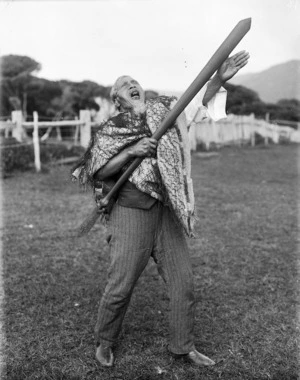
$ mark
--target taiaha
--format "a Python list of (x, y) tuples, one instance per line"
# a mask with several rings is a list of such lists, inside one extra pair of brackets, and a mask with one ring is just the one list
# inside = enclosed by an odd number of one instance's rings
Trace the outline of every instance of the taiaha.
[[(205, 84), (228, 57), (237, 45), (250, 29), (251, 25), (251, 18), (247, 18), (238, 22), (238, 23), (216, 51), (195, 79), (178, 101), (163, 121), (158, 129), (152, 136), (153, 139), (159, 140), (169, 128), (173, 125), (177, 118)], [(96, 207), (88, 217), (84, 221), (79, 228), (78, 235), (81, 236), (88, 233), (98, 218), (107, 207), (111, 199), (139, 165), (140, 165), (144, 158), (142, 157), (137, 157), (130, 165), (114, 185), (109, 192), (100, 202), (100, 208)]]

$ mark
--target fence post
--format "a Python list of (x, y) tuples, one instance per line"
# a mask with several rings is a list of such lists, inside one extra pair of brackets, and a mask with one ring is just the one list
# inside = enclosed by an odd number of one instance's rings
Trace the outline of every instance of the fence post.
[(251, 146), (254, 147), (255, 145), (255, 118), (254, 113), (251, 113), (250, 117), (249, 115), (249, 120), (251, 127)]
[[(269, 125), (270, 121), (270, 115), (268, 111), (265, 116), (265, 120), (267, 124), (268, 123)], [(268, 136), (265, 136), (264, 139), (264, 144), (267, 145), (268, 145)]]
[(59, 126), (56, 127), (57, 139), (58, 141), (62, 141), (61, 130)]
[(24, 133), (22, 125), (23, 118), (21, 110), (14, 110), (16, 111), (12, 111), (12, 122), (16, 124), (15, 125), (13, 128), (12, 133), (12, 137), (14, 137), (17, 141), (21, 142), (23, 141)]
[(33, 113), (34, 128), (33, 131), (33, 139), (34, 151), (34, 155), (35, 167), (37, 172), (40, 172), (41, 168), (40, 155), (39, 134), (38, 129), (38, 114), (35, 110)]
[(244, 119), (243, 115), (240, 115), (240, 119), (241, 135), (241, 145), (244, 145), (246, 140), (246, 135), (245, 126)]
[(5, 130), (5, 136), (3, 137), (8, 138), (9, 136), (10, 127), (11, 123), (11, 120), (7, 119), (6, 122), (7, 124)]
[(197, 147), (196, 138), (195, 127), (195, 123), (192, 122), (188, 131), (189, 140), (190, 146), (190, 150), (192, 151), (196, 151), (196, 145)]
[[(76, 125), (75, 129), (74, 140), (74, 144), (76, 145), (78, 144), (79, 134), (79, 125)], [(75, 120), (78, 121), (78, 117), (76, 115)]]
[(236, 125), (237, 129), (236, 127), (237, 137), (237, 144), (240, 148), (242, 144), (242, 138), (243, 134), (242, 127), (243, 127), (241, 121), (241, 116), (239, 115), (237, 115)]
[(80, 145), (86, 148), (88, 146), (91, 136), (91, 120), (90, 111), (86, 110), (80, 110), (80, 121), (84, 124), (80, 126)]

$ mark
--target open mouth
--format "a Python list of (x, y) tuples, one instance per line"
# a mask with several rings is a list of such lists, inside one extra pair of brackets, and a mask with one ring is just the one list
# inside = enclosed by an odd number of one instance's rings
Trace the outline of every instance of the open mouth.
[(139, 90), (133, 90), (130, 95), (132, 99), (137, 100), (139, 100), (140, 99), (140, 95), (138, 91)]

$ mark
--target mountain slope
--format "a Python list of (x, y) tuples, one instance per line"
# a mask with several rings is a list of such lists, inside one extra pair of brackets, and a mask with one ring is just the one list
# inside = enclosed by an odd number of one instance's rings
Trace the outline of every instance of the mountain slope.
[(233, 78), (230, 83), (237, 85), (242, 85), (257, 92), (263, 102), (274, 103), (281, 99), (290, 99), (294, 98), (300, 100), (300, 60), (293, 60), (288, 62), (273, 66), (268, 69), (258, 73), (247, 74), (238, 76)]

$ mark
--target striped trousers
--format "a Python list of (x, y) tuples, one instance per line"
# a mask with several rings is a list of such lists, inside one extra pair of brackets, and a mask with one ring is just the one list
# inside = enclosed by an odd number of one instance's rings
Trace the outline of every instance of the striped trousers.
[(135, 284), (152, 256), (157, 265), (159, 273), (167, 285), (170, 301), (169, 330), (170, 335), (169, 350), (175, 354), (185, 354), (194, 349), (194, 337), (193, 333), (194, 317), (194, 302), (193, 277), (186, 240), (183, 232), (174, 219), (168, 207), (163, 206), (160, 202), (156, 202), (150, 210), (145, 210), (125, 207), (115, 204), (110, 217), (109, 230), (111, 234), (110, 247), (111, 263), (108, 274), (108, 282), (100, 303), (95, 331), (95, 337), (97, 346), (102, 342), (109, 345), (114, 344), (120, 332), (123, 321)]

